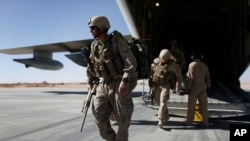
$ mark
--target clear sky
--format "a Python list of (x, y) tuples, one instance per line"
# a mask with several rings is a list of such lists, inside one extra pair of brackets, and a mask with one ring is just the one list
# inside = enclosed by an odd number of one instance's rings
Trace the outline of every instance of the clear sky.
[[(107, 16), (111, 24), (111, 28), (110, 31), (117, 30), (124, 34), (129, 34), (129, 31), (121, 14), (115, 0), (0, 0), (0, 49), (12, 48), (61, 42), (88, 39), (92, 38), (87, 24), (90, 17), (97, 15), (102, 15)], [(22, 64), (14, 62), (12, 59), (31, 58), (33, 54), (25, 55), (12, 55), (0, 54), (0, 83), (36, 82), (41, 82), (46, 81), (51, 83), (58, 82), (86, 82), (86, 68), (79, 66), (64, 56), (67, 52), (63, 53), (55, 53), (52, 58), (60, 61), (64, 64), (64, 68), (58, 71), (51, 71), (41, 70), (34, 68), (27, 68)], [(250, 67), (247, 71), (241, 78), (241, 81), (246, 82), (250, 82)]]
[[(92, 38), (87, 24), (90, 18), (95, 15), (103, 15), (107, 17), (111, 23), (111, 27), (110, 31), (117, 30), (124, 34), (130, 34), (115, 0), (0, 0), (0, 49), (28, 46), (77, 40), (88, 39)], [(0, 83), (32, 82), (41, 82), (45, 81), (50, 82), (82, 82), (86, 81), (86, 68), (79, 66), (64, 56), (67, 52), (63, 53), (55, 53), (52, 58), (59, 61), (64, 64), (64, 68), (58, 71), (53, 71), (41, 70), (34, 68), (27, 68), (22, 64), (13, 61), (14, 58), (31, 58), (33, 54), (27, 55), (12, 55), (0, 54)]]

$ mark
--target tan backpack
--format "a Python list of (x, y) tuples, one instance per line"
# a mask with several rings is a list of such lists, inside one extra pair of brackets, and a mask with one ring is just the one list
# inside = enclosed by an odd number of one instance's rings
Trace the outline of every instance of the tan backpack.
[(162, 65), (159, 63), (160, 64), (156, 65), (153, 71), (152, 78), (152, 82), (158, 84), (162, 85), (167, 84), (169, 83), (171, 88), (173, 88), (171, 89), (175, 88), (176, 82), (176, 74), (172, 71), (168, 71), (168, 64)]

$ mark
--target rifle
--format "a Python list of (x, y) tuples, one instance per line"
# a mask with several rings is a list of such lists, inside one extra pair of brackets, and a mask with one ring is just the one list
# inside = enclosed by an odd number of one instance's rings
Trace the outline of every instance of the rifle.
[(149, 95), (148, 100), (152, 100), (151, 101), (152, 106), (154, 104), (154, 100), (153, 89), (153, 85), (152, 78), (149, 78), (148, 85), (149, 83), (149, 89), (150, 87), (149, 91)]
[(96, 93), (97, 84), (94, 84), (93, 88), (90, 90), (88, 92), (87, 98), (85, 100), (83, 104), (82, 111), (80, 111), (84, 113), (84, 114), (82, 123), (81, 128), (80, 132), (81, 130), (81, 133), (84, 125), (88, 110), (89, 107), (92, 99), (92, 95)]

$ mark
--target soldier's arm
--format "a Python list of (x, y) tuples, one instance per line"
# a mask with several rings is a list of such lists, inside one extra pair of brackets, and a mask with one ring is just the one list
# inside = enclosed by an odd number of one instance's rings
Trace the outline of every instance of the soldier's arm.
[(180, 65), (176, 64), (175, 65), (175, 71), (177, 82), (176, 91), (179, 92), (180, 92), (181, 88), (182, 78), (182, 73)]
[(93, 49), (93, 42), (91, 46), (91, 51), (90, 52), (88, 64), (86, 74), (87, 72), (87, 80), (88, 84), (92, 87), (94, 83), (94, 80), (95, 82), (97, 78), (95, 74), (94, 68), (92, 63), (93, 57), (93, 52), (92, 47)]
[(186, 74), (187, 84), (187, 88), (190, 89), (191, 87), (192, 82), (193, 78), (193, 66), (192, 68), (191, 64), (189, 64), (188, 70)]
[(210, 74), (208, 67), (206, 67), (207, 69), (207, 71), (205, 79), (206, 85), (208, 89), (211, 85), (211, 81)]
[(119, 51), (121, 56), (124, 63), (123, 76), (123, 78), (129, 78), (134, 77), (134, 76), (136, 73), (137, 64), (136, 59), (128, 45), (124, 38), (118, 37), (119, 36), (114, 36), (112, 40), (114, 47), (117, 47)]

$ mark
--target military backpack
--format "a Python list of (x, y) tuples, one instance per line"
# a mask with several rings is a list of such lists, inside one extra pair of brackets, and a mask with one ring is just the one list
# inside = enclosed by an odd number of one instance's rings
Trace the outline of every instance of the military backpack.
[(115, 34), (119, 34), (119, 36), (122, 36), (127, 42), (136, 59), (137, 63), (138, 80), (139, 79), (148, 79), (150, 75), (150, 69), (149, 56), (147, 50), (148, 44), (148, 40), (141, 40), (133, 38), (129, 38), (129, 39), (124, 37), (121, 33), (116, 30), (109, 34), (109, 40), (112, 45), (112, 38)]
[(169, 71), (168, 68), (168, 64), (161, 65), (160, 63), (158, 64), (153, 68), (152, 75), (152, 81), (153, 83), (162, 85), (166, 84), (170, 84), (170, 88), (174, 89), (175, 88), (176, 80), (176, 75), (173, 71)]

